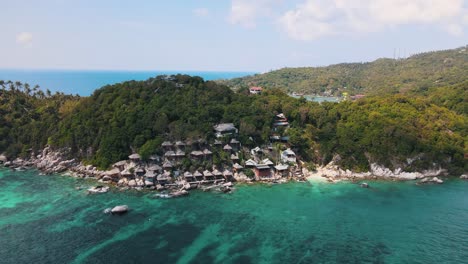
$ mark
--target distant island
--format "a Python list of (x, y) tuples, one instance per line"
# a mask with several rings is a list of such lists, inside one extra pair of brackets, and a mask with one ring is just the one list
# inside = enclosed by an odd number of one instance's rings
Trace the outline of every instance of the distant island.
[[(325, 177), (332, 181), (339, 178), (356, 179), (379, 178), (392, 179), (422, 179), (427, 182), (427, 177), (450, 175), (459, 176), (467, 172), (468, 108), (467, 54), (465, 48), (416, 56), (400, 61), (378, 61), (368, 65), (372, 69), (383, 63), (388, 69), (383, 70), (377, 79), (353, 73), (325, 73), (310, 77), (311, 84), (324, 78), (328, 84), (326, 91), (335, 84), (340, 87), (345, 84), (349, 93), (342, 96), (340, 103), (328, 102), (311, 102), (300, 96), (294, 98), (285, 91), (307, 91), (299, 86), (293, 86), (302, 77), (290, 77), (286, 87), (275, 81), (274, 85), (266, 80), (275, 73), (254, 77), (220, 83), (186, 75), (159, 76), (143, 81), (130, 81), (102, 87), (88, 97), (51, 93), (18, 81), (0, 81), (0, 163), (13, 168), (34, 167), (50, 172), (72, 171), (76, 174), (127, 187), (161, 189), (171, 187), (189, 189), (209, 184), (228, 189), (226, 182), (237, 181), (251, 182), (258, 181), (279, 182), (289, 180), (301, 181), (308, 177)], [(410, 64), (415, 74), (410, 81), (405, 82), (400, 70)], [(441, 75), (428, 77), (424, 74), (427, 68), (441, 69)], [(358, 68), (364, 65), (333, 66), (319, 70)], [(431, 66), (412, 62), (445, 57), (431, 60)], [(335, 74), (341, 78), (336, 82)], [(253, 81), (255, 86), (246, 85)]]

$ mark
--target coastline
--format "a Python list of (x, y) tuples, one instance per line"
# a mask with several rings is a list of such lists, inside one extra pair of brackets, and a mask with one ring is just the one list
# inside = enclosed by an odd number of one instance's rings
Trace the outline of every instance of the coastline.
[[(393, 171), (387, 168), (374, 164), (371, 165), (371, 170), (367, 172), (355, 172), (348, 170), (344, 170), (340, 168), (332, 162), (324, 166), (317, 167), (315, 171), (310, 171), (302, 167), (303, 178), (293, 178), (293, 177), (264, 180), (255, 180), (245, 177), (234, 174), (233, 181), (228, 181), (224, 179), (211, 181), (202, 181), (195, 184), (182, 180), (180, 178), (167, 185), (162, 185), (145, 181), (143, 177), (127, 177), (121, 176), (119, 170), (119, 176), (115, 177), (115, 169), (106, 171), (102, 171), (91, 165), (86, 165), (74, 159), (66, 159), (67, 150), (51, 150), (48, 146), (38, 155), (26, 160), (18, 158), (12, 161), (8, 161), (2, 156), (0, 164), (8, 168), (19, 170), (32, 168), (37, 169), (43, 173), (48, 174), (56, 173), (79, 178), (93, 179), (98, 183), (117, 187), (123, 190), (132, 189), (140, 190), (144, 189), (162, 191), (173, 191), (171, 192), (183, 191), (184, 196), (190, 189), (201, 189), (205, 191), (216, 190), (223, 192), (230, 192), (235, 185), (240, 184), (277, 184), (291, 182), (295, 181), (312, 183), (327, 183), (331, 184), (344, 181), (349, 182), (362, 182), (375, 180), (392, 181), (413, 181), (417, 184), (424, 184), (429, 183), (442, 184), (444, 178), (448, 176), (446, 170), (440, 168), (436, 170), (427, 170), (420, 172), (404, 172), (399, 169)], [(124, 170), (131, 166), (135, 168), (136, 164), (129, 160), (125, 161), (128, 166)], [(459, 177), (461, 179), (468, 179), (468, 174), (464, 174)], [(145, 164), (144, 167), (148, 168), (150, 164)]]

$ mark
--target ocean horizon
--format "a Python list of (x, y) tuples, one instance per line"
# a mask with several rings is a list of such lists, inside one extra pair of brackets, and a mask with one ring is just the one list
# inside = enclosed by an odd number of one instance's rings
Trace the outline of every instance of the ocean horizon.
[(66, 94), (77, 94), (81, 96), (89, 96), (96, 90), (106, 85), (120, 83), (126, 81), (134, 80), (139, 81), (160, 75), (185, 74), (193, 76), (199, 76), (207, 80), (229, 79), (239, 77), (255, 74), (255, 72), (216, 71), (163, 71), (158, 71), (104, 70), (66, 70), (16, 69), (0, 69), (0, 80), (6, 81), (10, 80), (14, 82), (19, 81), (23, 83), (27, 83), (31, 86), (39, 85), (42, 90), (48, 89), (53, 92), (62, 92)]

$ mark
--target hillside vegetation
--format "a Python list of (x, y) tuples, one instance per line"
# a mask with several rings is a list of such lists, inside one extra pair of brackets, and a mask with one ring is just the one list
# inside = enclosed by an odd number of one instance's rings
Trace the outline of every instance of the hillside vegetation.
[(286, 68), (256, 75), (220, 81), (222, 83), (237, 89), (254, 85), (269, 88), (278, 88), (286, 92), (294, 92), (310, 94), (340, 96), (344, 92), (351, 94), (381, 94), (404, 93), (410, 91), (424, 91), (433, 87), (442, 87), (459, 83), (466, 81), (468, 70), (468, 51), (466, 46), (458, 49), (423, 53), (403, 59), (379, 59), (373, 62), (361, 63), (345, 63), (322, 67)]
[(457, 174), (467, 170), (464, 155), (467, 151), (468, 133), (467, 101), (468, 82), (441, 88), (431, 88), (419, 93), (370, 97), (356, 101), (320, 104), (290, 97), (278, 89), (270, 89), (261, 95), (250, 96), (245, 88), (235, 92), (223, 85), (197, 77), (179, 75), (152, 78), (146, 81), (132, 81), (103, 87), (88, 97), (76, 97), (59, 94), (47, 95), (33, 94), (22, 85), (12, 83), (0, 86), (0, 153), (5, 153), (9, 157), (26, 157), (36, 153), (47, 144), (55, 148), (70, 148), (74, 156), (88, 163), (104, 168), (136, 151), (144, 157), (161, 152), (161, 142), (165, 140), (214, 140), (213, 125), (222, 122), (233, 122), (239, 129), (239, 139), (244, 146), (251, 147), (268, 143), (275, 114), (284, 113), (290, 122), (290, 128), (283, 132), (289, 137), (289, 143), (300, 155), (302, 160), (316, 164), (326, 164), (338, 155), (342, 158), (338, 163), (341, 167), (361, 171), (368, 169), (372, 161), (393, 168), (400, 167), (408, 171), (442, 166)]

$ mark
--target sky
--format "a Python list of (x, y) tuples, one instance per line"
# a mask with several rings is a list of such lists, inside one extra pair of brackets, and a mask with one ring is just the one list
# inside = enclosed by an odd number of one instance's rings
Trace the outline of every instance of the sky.
[(468, 0), (237, 0), (172, 0), (168, 1), (150, 0), (0, 0), (1, 13), (0, 20), (0, 69), (71, 69), (94, 70), (181, 70), (204, 71), (247, 71), (264, 72), (285, 67), (321, 66), (344, 62), (359, 62), (370, 61), (383, 57), (403, 57), (422, 52), (460, 47), (468, 44)]

